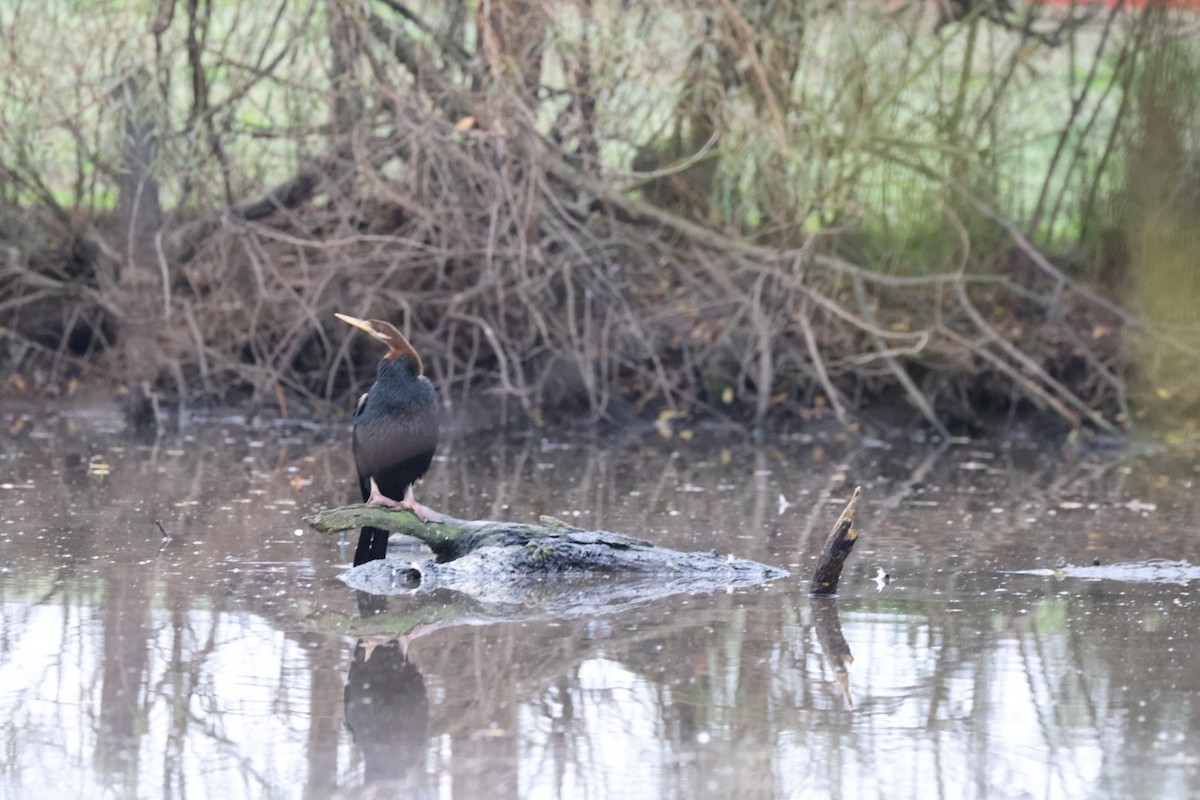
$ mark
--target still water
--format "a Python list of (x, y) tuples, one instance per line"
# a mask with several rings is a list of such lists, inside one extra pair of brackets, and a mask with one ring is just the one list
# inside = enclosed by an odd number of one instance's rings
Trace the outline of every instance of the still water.
[[(1191, 456), (1062, 453), (1031, 441), (955, 443), (949, 447), (801, 435), (764, 444), (727, 440), (666, 441), (650, 435), (603, 441), (546, 433), (462, 438), (445, 443), (417, 498), (457, 517), (533, 520), (546, 513), (585, 527), (624, 531), (681, 549), (717, 549), (791, 569), (795, 576), (750, 589), (675, 597), (609, 614), (557, 619), (499, 612), (450, 595), (360, 597), (339, 581), (354, 544), (305, 530), (303, 514), (356, 499), (346, 431), (258, 430), (220, 421), (156, 441), (132, 440), (101, 415), (58, 415), (43, 419), (9, 413), (0, 440), (0, 798), (126, 797), (735, 798), (1200, 798), (1200, 586), (1187, 571), (1153, 570), (1153, 558), (1200, 563), (1200, 464)], [(814, 604), (805, 594), (813, 557), (855, 483), (864, 486), (857, 545), (835, 604)], [(1099, 580), (1016, 572), (1061, 565), (1151, 564)]]

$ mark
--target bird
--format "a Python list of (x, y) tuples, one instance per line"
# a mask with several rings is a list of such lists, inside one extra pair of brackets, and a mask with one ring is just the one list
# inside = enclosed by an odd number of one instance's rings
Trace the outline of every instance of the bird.
[[(335, 312), (338, 319), (366, 332), (387, 346), (388, 350), (378, 364), (375, 383), (359, 399), (353, 417), (352, 447), (363, 501), (369, 505), (408, 508), (423, 522), (442, 522), (443, 516), (413, 499), (413, 484), (425, 475), (432, 461), (438, 442), (438, 396), (435, 388), (425, 375), (421, 358), (405, 337), (390, 323), (378, 319), (366, 320)], [(363, 527), (355, 553), (354, 566), (385, 558), (389, 533), (379, 528)]]

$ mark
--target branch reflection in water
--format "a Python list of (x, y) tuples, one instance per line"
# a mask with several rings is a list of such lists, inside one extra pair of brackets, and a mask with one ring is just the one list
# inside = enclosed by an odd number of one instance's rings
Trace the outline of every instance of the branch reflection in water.
[[(1057, 453), (1031, 442), (957, 444), (943, 449), (832, 438), (702, 445), (639, 439), (606, 446), (561, 436), (451, 440), (422, 488), (425, 501), (465, 516), (530, 519), (545, 513), (588, 527), (627, 531), (679, 549), (716, 549), (788, 568), (803, 577), (853, 477), (871, 501), (859, 516), (863, 537), (840, 584), (836, 625), (799, 579), (709, 595), (683, 595), (613, 613), (448, 626), (429, 613), (466, 610), (450, 597), (389, 597), (387, 612), (362, 617), (356, 595), (336, 579), (346, 565), (331, 538), (295, 532), (303, 513), (353, 496), (344, 436), (249, 431), (241, 425), (143, 444), (78, 420), (42, 418), (0, 440), (0, 715), (6, 745), (0, 759), (0, 796), (216, 796), (331, 797), (371, 781), (422, 796), (795, 796), (807, 791), (855, 796), (1191, 796), (1200, 788), (1197, 584), (1019, 575), (1011, 571), (1073, 563), (1200, 559), (1193, 463), (1156, 454)], [(368, 704), (397, 725), (368, 740)], [(853, 651), (853, 711), (839, 683)], [(879, 594), (870, 579), (880, 565), (897, 578)], [(376, 634), (409, 641), (367, 651)], [(172, 534), (166, 547), (154, 519)]]

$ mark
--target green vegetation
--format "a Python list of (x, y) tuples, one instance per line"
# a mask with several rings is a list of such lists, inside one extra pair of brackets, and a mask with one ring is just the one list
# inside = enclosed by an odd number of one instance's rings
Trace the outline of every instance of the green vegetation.
[(66, 1), (0, 7), (0, 323), (9, 346), (0, 361), (10, 389), (50, 392), (81, 376), (184, 402), (244, 401), (325, 412), (371, 373), (332, 319), (333, 310), (399, 321), (451, 402), (466, 409), (500, 394), (532, 420), (559, 413), (650, 417), (704, 411), (756, 421), (780, 414), (833, 415), (846, 422), (851, 410), (904, 401), (932, 427), (973, 426), (988, 416), (1038, 408), (1077, 426), (1117, 431), (1140, 419), (1177, 434), (1200, 401), (1196, 219), (1200, 63), (1189, 12), (1100, 6), (1011, 8), (1007, 3), (742, 3), (474, 2), (167, 0), (84, 6)]

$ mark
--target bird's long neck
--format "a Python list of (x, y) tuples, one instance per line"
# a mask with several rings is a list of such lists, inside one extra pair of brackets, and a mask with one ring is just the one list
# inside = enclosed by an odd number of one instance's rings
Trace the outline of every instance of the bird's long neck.
[(393, 341), (389, 352), (383, 357), (382, 361), (402, 362), (409, 366), (414, 376), (423, 376), (423, 364), (419, 355), (406, 339), (401, 338), (398, 342)]

